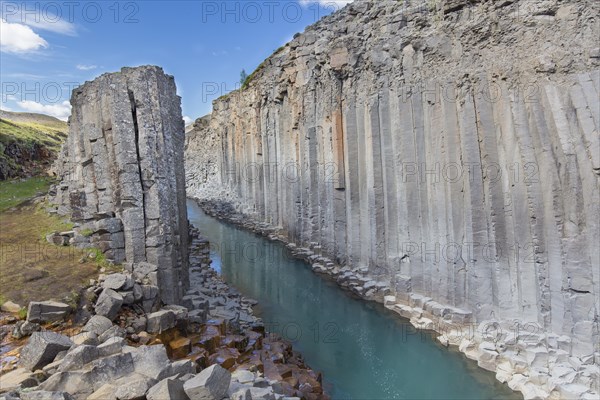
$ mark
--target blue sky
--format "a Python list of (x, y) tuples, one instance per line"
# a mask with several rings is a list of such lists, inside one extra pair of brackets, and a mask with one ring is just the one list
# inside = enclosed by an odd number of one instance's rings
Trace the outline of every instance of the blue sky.
[(150, 64), (162, 66), (168, 74), (174, 75), (182, 101), (183, 113), (187, 121), (211, 112), (211, 101), (238, 86), (242, 68), (249, 74), (276, 49), (292, 39), (293, 35), (319, 19), (346, 4), (350, 0), (315, 0), (167, 1), (110, 1), (1, 1), (0, 71), (2, 110), (40, 112), (66, 119), (70, 112), (68, 101), (72, 88), (103, 73), (117, 71), (123, 66)]

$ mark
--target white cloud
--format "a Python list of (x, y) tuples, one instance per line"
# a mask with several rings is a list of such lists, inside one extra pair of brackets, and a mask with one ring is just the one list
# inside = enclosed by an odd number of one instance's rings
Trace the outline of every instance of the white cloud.
[(48, 105), (44, 105), (40, 103), (34, 101), (28, 100), (18, 101), (17, 105), (24, 110), (29, 112), (40, 113), (50, 115), (62, 120), (65, 121), (67, 120), (71, 113), (71, 106), (69, 101), (64, 101), (60, 104)]
[(10, 23), (0, 19), (0, 51), (8, 53), (23, 54), (34, 52), (42, 48), (47, 48), (48, 44), (44, 39), (37, 34), (28, 26), (14, 23)]
[(98, 68), (96, 65), (91, 65), (79, 64), (75, 66), (78, 70), (89, 71), (87, 70), (92, 70)]
[(186, 126), (192, 123), (193, 121), (194, 123), (194, 120), (188, 116), (183, 116), (183, 120), (184, 120)]
[(29, 26), (36, 29), (72, 36), (76, 36), (77, 34), (74, 24), (70, 23), (63, 19), (61, 15), (56, 15), (48, 11), (48, 9), (41, 9), (36, 3), (35, 10), (27, 10), (24, 4), (20, 7), (13, 8), (9, 7), (2, 7), (2, 13), (1, 18), (5, 21), (11, 23), (15, 23)]

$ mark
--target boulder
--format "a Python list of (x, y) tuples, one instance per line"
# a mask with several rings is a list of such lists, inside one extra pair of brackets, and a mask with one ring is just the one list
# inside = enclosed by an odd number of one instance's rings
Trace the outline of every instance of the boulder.
[(22, 392), (20, 395), (21, 400), (74, 400), (73, 396), (68, 393), (55, 391), (56, 392), (36, 390), (38, 391)]
[(133, 360), (135, 372), (146, 376), (153, 379), (160, 380), (167, 377), (171, 369), (170, 361), (169, 361), (165, 347), (162, 345), (155, 345), (151, 346), (141, 346), (137, 348), (133, 348), (130, 352)]
[(93, 379), (93, 389), (96, 390), (106, 383), (114, 384), (114, 381), (125, 376), (132, 374), (135, 370), (132, 354), (128, 353), (119, 353), (110, 356), (97, 359), (91, 363), (91, 375)]
[(146, 392), (157, 383), (155, 380), (139, 374), (135, 374), (131, 376), (127, 376), (116, 381), (115, 385), (117, 388), (114, 395), (118, 400), (142, 400), (146, 398)]
[(113, 384), (107, 383), (100, 387), (89, 396), (86, 400), (101, 400), (114, 399), (117, 388)]
[(18, 321), (13, 329), (12, 334), (13, 338), (20, 339), (26, 336), (30, 336), (33, 332), (40, 331), (41, 327), (39, 324), (26, 321)]
[(125, 344), (125, 339), (117, 336), (118, 337), (113, 337), (108, 339), (97, 347), (100, 357), (103, 357), (119, 353), (123, 348)]
[(228, 390), (231, 380), (231, 373), (218, 365), (212, 365), (202, 371), (195, 377), (189, 380), (184, 383), (184, 390), (190, 399), (197, 400), (219, 400), (227, 396)]
[(82, 330), (85, 332), (92, 332), (99, 336), (103, 334), (106, 331), (113, 326), (111, 320), (101, 315), (93, 315), (90, 319), (86, 324)]
[(98, 336), (96, 333), (92, 332), (83, 332), (81, 333), (76, 335), (71, 338), (75, 345), (97, 345), (98, 343)]
[(197, 366), (195, 362), (191, 360), (187, 359), (185, 360), (179, 360), (172, 363), (171, 368), (170, 375), (174, 375), (183, 376), (189, 374), (195, 374), (197, 370)]
[(45, 301), (41, 302), (31, 302), (28, 307), (27, 321), (37, 323), (43, 323), (57, 321), (64, 319), (70, 313), (70, 306), (63, 303), (52, 301)]
[(94, 391), (94, 380), (91, 372), (85, 371), (66, 371), (56, 373), (51, 376), (38, 387), (41, 390), (55, 392), (55, 391), (66, 392), (77, 398), (85, 398)]
[(250, 383), (254, 381), (255, 379), (255, 375), (251, 371), (239, 369), (239, 370), (234, 371), (232, 374), (232, 380), (237, 381), (243, 384), (246, 383)]
[(85, 365), (100, 357), (99, 356), (99, 352), (96, 346), (84, 345), (80, 345), (82, 346), (75, 347), (69, 350), (59, 366), (58, 371), (60, 372), (81, 369)]
[(149, 333), (159, 333), (168, 329), (175, 327), (176, 323), (176, 316), (174, 312), (170, 310), (161, 310), (156, 312), (152, 313), (147, 316), (147, 328), (146, 328)]
[(162, 380), (155, 385), (151, 388), (149, 390), (146, 395), (146, 400), (188, 400), (189, 398), (184, 390), (184, 383), (177, 379), (166, 378)]
[(103, 290), (98, 299), (95, 306), (95, 310), (96, 314), (103, 316), (107, 318), (111, 321), (115, 319), (118, 314), (123, 303), (123, 299), (122, 296), (113, 290), (108, 288)]
[(51, 244), (53, 244), (59, 246), (64, 246), (68, 245), (69, 241), (69, 237), (67, 236), (62, 236), (60, 233), (57, 232), (46, 235), (46, 241)]
[(108, 275), (102, 283), (102, 287), (106, 289), (111, 289), (115, 290), (122, 289), (127, 289), (126, 287), (128, 282), (128, 278), (125, 274), (117, 273), (113, 273), (115, 274)]
[(11, 301), (6, 301), (0, 306), (0, 310), (4, 312), (13, 313), (17, 313), (21, 310), (21, 306), (18, 304)]
[(29, 385), (22, 385), (28, 381), (35, 383), (33, 386), (37, 385), (37, 382), (33, 376), (33, 373), (27, 369), (23, 368), (18, 368), (1, 376), (0, 383), (0, 392), (6, 392), (15, 389), (21, 385), (26, 386), (31, 386)]
[(43, 367), (53, 361), (56, 355), (61, 351), (69, 349), (73, 343), (68, 337), (54, 332), (45, 331), (43, 332), (34, 332), (26, 345), (21, 352), (21, 365), (30, 370), (34, 371)]
[(98, 339), (99, 343), (103, 343), (110, 339), (111, 338), (115, 337), (119, 337), (123, 338), (126, 337), (126, 330), (117, 325), (113, 325), (113, 326), (104, 332)]

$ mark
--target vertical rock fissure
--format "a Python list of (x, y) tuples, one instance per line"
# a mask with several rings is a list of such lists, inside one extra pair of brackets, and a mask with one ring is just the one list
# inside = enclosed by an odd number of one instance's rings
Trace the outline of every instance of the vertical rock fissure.
[[(135, 141), (135, 147), (137, 162), (138, 175), (141, 188), (141, 207), (143, 215), (143, 232), (146, 232), (146, 224), (147, 220), (146, 215), (146, 184), (144, 180), (141, 162), (142, 160), (140, 149), (140, 145), (139, 141), (140, 139), (138, 121), (137, 113), (137, 109), (133, 92), (134, 91), (128, 90), (128, 94), (130, 102), (131, 108), (131, 113), (133, 125)], [(144, 258), (146, 258), (146, 247), (145, 243), (143, 247), (144, 253)]]

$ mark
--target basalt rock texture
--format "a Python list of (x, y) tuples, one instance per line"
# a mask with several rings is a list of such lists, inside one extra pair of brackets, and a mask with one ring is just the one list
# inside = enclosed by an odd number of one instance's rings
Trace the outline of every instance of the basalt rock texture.
[[(247, 219), (274, 227), (294, 247), (320, 257), (321, 270), (339, 277), (341, 266), (345, 279), (370, 280), (382, 302), (384, 294), (418, 325), (431, 327), (423, 316), (440, 330), (449, 324), (475, 324), (479, 333), (450, 340), (527, 397), (597, 395), (599, 371), (600, 252), (599, 197), (600, 153), (600, 51), (598, 47), (600, 3), (593, 1), (457, 1), (429, 2), (357, 1), (316, 23), (266, 60), (252, 75), (247, 86), (213, 102), (213, 114), (197, 121), (186, 142), (187, 194), (246, 215)], [(482, 323), (500, 333), (491, 337), (481, 334)]]
[(188, 230), (183, 161), (184, 139), (184, 125), (181, 115), (180, 99), (177, 95), (173, 77), (164, 74), (161, 68), (150, 66), (123, 68), (120, 72), (106, 74), (74, 90), (71, 101), (72, 113), (69, 123), (69, 135), (54, 168), (60, 182), (51, 192), (51, 202), (57, 205), (58, 214), (69, 216), (77, 225), (75, 239), (91, 235), (91, 244), (99, 248), (108, 259), (117, 263), (128, 262), (134, 270), (141, 269), (148, 273), (148, 264), (156, 266), (156, 272), (150, 278), (152, 284), (158, 284), (163, 302), (177, 304), (188, 287)]

